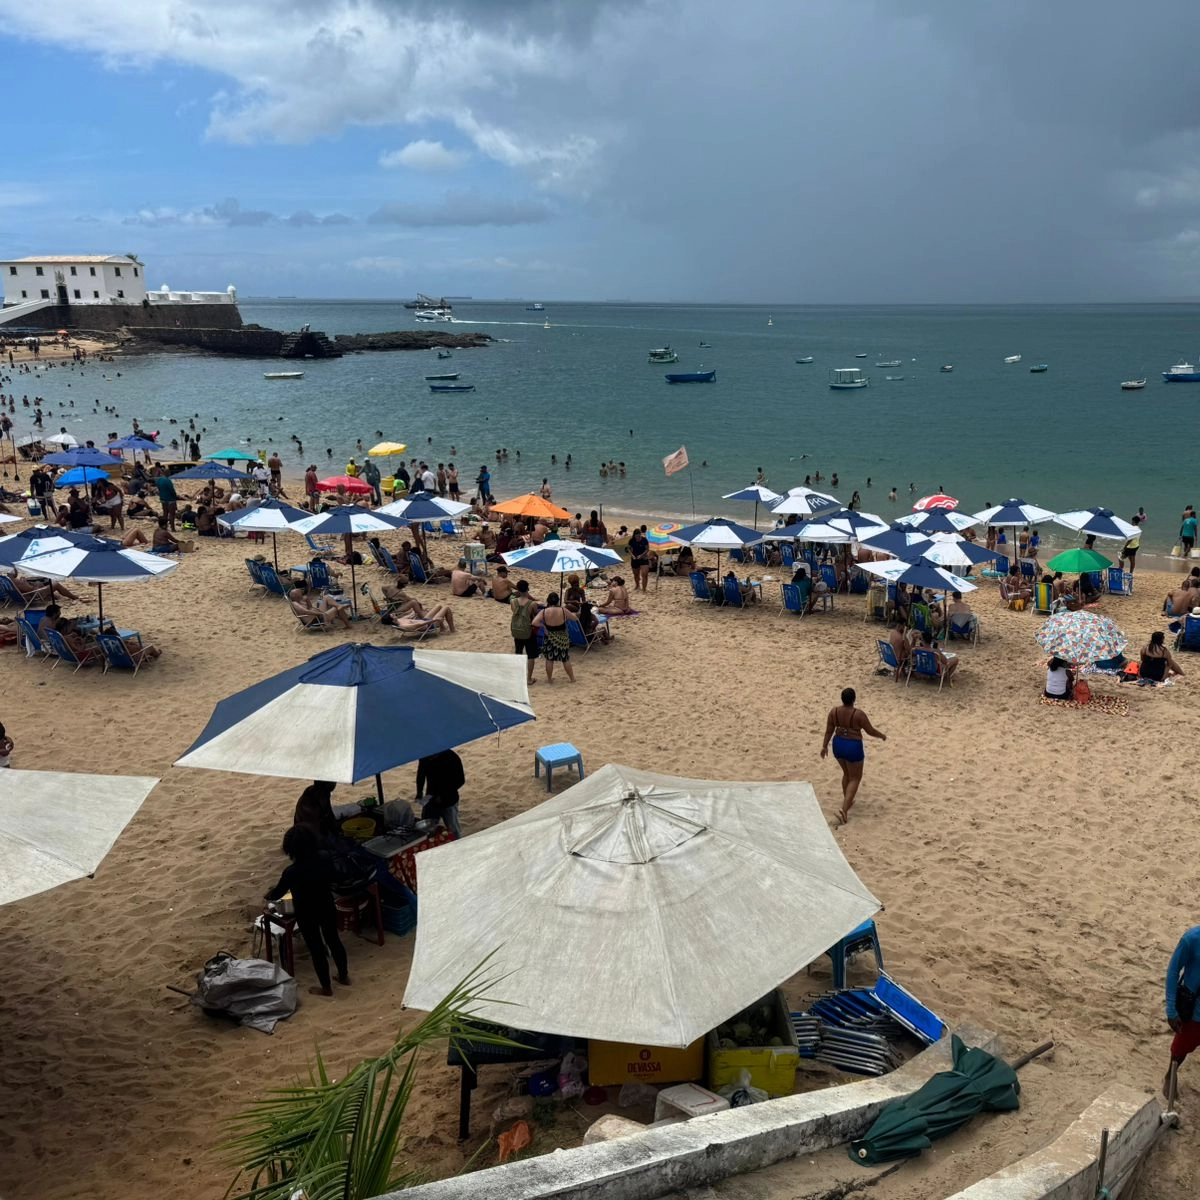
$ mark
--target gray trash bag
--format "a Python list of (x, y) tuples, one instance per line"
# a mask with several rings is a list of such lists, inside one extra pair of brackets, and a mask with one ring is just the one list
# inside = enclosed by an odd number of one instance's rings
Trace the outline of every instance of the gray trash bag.
[(295, 980), (278, 964), (259, 959), (239, 959), (223, 952), (209, 960), (197, 977), (198, 989), (190, 998), (191, 1003), (210, 1013), (228, 1015), (243, 1025), (270, 1034), (278, 1022), (291, 1016), (297, 1008), (297, 988)]

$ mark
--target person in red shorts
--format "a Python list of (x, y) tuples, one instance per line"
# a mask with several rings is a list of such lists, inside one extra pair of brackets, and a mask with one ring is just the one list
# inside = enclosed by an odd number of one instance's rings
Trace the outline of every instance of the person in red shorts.
[[(1197, 995), (1200, 991), (1200, 925), (1188, 930), (1177, 945), (1169, 964), (1166, 977), (1166, 1019), (1174, 1034), (1171, 1047), (1171, 1065), (1177, 1068), (1190, 1053), (1200, 1048), (1200, 1014), (1197, 1010)], [(1164, 1094), (1169, 1094), (1170, 1068), (1163, 1084)]]

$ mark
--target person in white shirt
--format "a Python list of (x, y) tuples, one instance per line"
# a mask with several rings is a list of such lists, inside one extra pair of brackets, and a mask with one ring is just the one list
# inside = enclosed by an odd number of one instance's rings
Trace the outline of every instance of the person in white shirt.
[(434, 472), (426, 465), (421, 476), (424, 487), (427, 492), (436, 493), (437, 481)]
[(1072, 698), (1074, 682), (1073, 674), (1066, 661), (1056, 656), (1051, 658), (1047, 666), (1045, 689), (1045, 696), (1051, 699), (1064, 701)]

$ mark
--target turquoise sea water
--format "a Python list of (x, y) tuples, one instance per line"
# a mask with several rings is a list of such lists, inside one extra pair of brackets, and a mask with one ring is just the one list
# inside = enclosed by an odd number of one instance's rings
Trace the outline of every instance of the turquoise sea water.
[[(456, 304), (454, 332), (480, 329), (500, 341), (440, 363), (432, 352), (361, 353), (338, 360), (304, 362), (302, 381), (268, 382), (262, 372), (293, 365), (267, 360), (166, 355), (123, 360), (82, 376), (58, 369), (15, 379), (14, 391), (42, 395), (53, 412), (46, 429), (64, 424), (79, 437), (127, 431), (132, 417), (170, 437), (169, 419), (200, 414), (205, 452), (238, 441), (249, 449), (281, 447), (289, 471), (301, 471), (307, 460), (341, 469), (359, 437), (369, 447), (379, 432), (436, 461), (448, 459), (452, 444), (465, 482), (487, 461), (499, 497), (531, 489), (548, 475), (556, 498), (572, 509), (602, 503), (611, 511), (691, 516), (693, 484), (699, 516), (722, 510), (748, 519), (751, 510), (719, 500), (721, 495), (751, 481), (760, 465), (776, 491), (801, 483), (809, 472), (838, 473), (841, 500), (858, 488), (865, 508), (890, 517), (908, 508), (910, 481), (921, 495), (943, 486), (972, 511), (1015, 494), (1054, 510), (1104, 504), (1127, 517), (1142, 504), (1151, 516), (1144, 540), (1148, 549), (1172, 544), (1183, 504), (1198, 499), (1192, 447), (1200, 385), (1164, 385), (1159, 372), (1200, 352), (1200, 306), (773, 307), (553, 304), (541, 315), (514, 303), (463, 301)], [(399, 302), (243, 301), (244, 320), (287, 330), (306, 324), (332, 334), (422, 327)], [(869, 389), (836, 393), (827, 386), (831, 367), (862, 366), (873, 380)], [(431, 395), (423, 375), (454, 369), (477, 390), (463, 395)], [(717, 368), (713, 385), (667, 385), (665, 371)], [(685, 444), (694, 470), (665, 478), (660, 459)], [(650, 365), (647, 350), (668, 342), (681, 354), (678, 366)], [(609, 458), (626, 462), (626, 477), (599, 479), (598, 463)], [(1149, 377), (1141, 392), (1121, 392), (1122, 379)], [(120, 418), (90, 412), (95, 401), (116, 407)], [(305, 443), (303, 461), (292, 450), (291, 432)], [(18, 434), (26, 432), (27, 412), (18, 407)], [(67, 397), (77, 402), (67, 419), (59, 415)], [(497, 467), (494, 451), (509, 449), (508, 462)], [(1032, 375), (1028, 367), (1044, 360), (1050, 371)], [(877, 369), (873, 363), (892, 358), (903, 366)], [(885, 499), (892, 485), (901, 493), (896, 506)], [(1023, 362), (1005, 366), (1004, 357), (1020, 353)]]

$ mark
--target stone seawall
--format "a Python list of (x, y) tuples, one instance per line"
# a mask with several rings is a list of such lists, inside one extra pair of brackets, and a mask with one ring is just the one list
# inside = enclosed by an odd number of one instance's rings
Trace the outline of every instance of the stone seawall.
[(137, 335), (146, 330), (238, 330), (244, 326), (238, 305), (230, 303), (206, 304), (181, 304), (161, 304), (59, 305), (47, 307), (32, 315), (22, 326), (52, 332), (62, 328), (74, 331), (94, 331), (102, 333), (116, 333), (126, 328)]
[(192, 349), (204, 352), (252, 357), (278, 358), (286, 336), (283, 332), (252, 325), (238, 328), (132, 328), (128, 331), (143, 348), (150, 348), (150, 344)]

